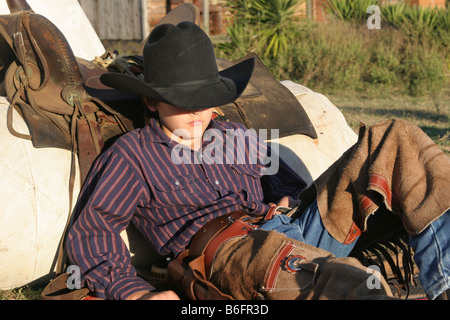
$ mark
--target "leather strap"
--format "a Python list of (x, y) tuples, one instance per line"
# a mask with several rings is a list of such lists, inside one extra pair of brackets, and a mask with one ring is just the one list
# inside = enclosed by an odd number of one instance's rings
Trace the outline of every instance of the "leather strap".
[(41, 293), (42, 300), (81, 300), (89, 295), (89, 288), (84, 288), (76, 290), (72, 290), (68, 289), (67, 282), (71, 274), (67, 273), (63, 273), (50, 282), (44, 289)]
[(217, 218), (209, 222), (200, 229), (193, 237), (189, 246), (190, 256), (194, 257), (198, 257), (202, 255), (208, 245), (215, 236), (230, 225), (235, 221), (244, 217), (251, 217), (245, 212), (241, 211), (237, 211)]
[(291, 207), (281, 206), (271, 206), (264, 217), (264, 220), (269, 220), (271, 219), (279, 212), (287, 216), (291, 217), (293, 213), (295, 213), (298, 208), (299, 207), (289, 208)]
[(258, 228), (257, 226), (250, 223), (260, 221), (262, 217), (255, 217), (244, 222), (243, 218), (250, 218), (252, 217), (245, 212), (241, 211), (237, 211), (217, 218), (209, 222), (198, 231), (194, 236), (189, 246), (190, 256), (194, 258), (204, 255), (206, 278), (210, 277), (211, 265), (216, 253), (225, 242), (234, 238), (246, 236), (249, 232)]
[(229, 226), (222, 231), (217, 234), (209, 243), (205, 249), (204, 254), (205, 271), (207, 279), (209, 279), (211, 272), (211, 266), (215, 256), (224, 243), (230, 240), (239, 238), (243, 237), (247, 235), (258, 228), (258, 226), (247, 223), (243, 220), (237, 220)]
[[(271, 220), (278, 210), (284, 214), (290, 215), (296, 208), (293, 209), (288, 207), (272, 206), (264, 216), (254, 217), (243, 211), (237, 211), (217, 218), (209, 222), (198, 231), (194, 236), (189, 246), (189, 256), (195, 259), (196, 258), (204, 255), (206, 278), (209, 278), (211, 270), (211, 265), (216, 254), (223, 244), (229, 240), (245, 236), (252, 231), (256, 230), (259, 227), (253, 223), (263, 220)], [(242, 220), (245, 218), (252, 218), (250, 219)]]
[(278, 207), (274, 206), (272, 208), (271, 206), (264, 217), (264, 220), (268, 220), (272, 219), (275, 214), (276, 216), (277, 208)]

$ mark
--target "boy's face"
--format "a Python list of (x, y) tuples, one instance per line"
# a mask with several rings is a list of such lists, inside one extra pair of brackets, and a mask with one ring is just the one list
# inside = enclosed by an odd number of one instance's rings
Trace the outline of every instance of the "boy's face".
[(176, 140), (181, 143), (180, 139), (187, 143), (190, 141), (201, 140), (205, 131), (209, 125), (212, 118), (213, 108), (195, 111), (188, 111), (172, 105), (161, 102), (159, 102), (156, 107), (149, 107), (151, 111), (157, 111), (159, 116), (161, 126), (163, 130), (171, 139)]

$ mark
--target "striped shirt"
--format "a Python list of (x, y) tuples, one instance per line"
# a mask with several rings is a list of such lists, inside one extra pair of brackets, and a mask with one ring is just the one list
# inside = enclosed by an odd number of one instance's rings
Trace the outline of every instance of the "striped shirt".
[[(74, 213), (76, 220), (68, 236), (67, 247), (70, 263), (79, 266), (82, 272), (84, 284), (99, 297), (110, 299), (123, 299), (136, 292), (154, 289), (149, 283), (137, 277), (135, 269), (131, 264), (128, 249), (119, 234), (132, 222), (148, 242), (154, 246), (161, 255), (178, 254), (185, 249), (193, 235), (207, 222), (222, 215), (238, 210), (245, 210), (254, 215), (262, 215), (268, 210), (268, 203), (277, 201), (284, 196), (296, 196), (305, 186), (305, 182), (273, 154), (266, 144), (239, 124), (228, 122), (212, 121), (204, 136), (202, 148), (198, 151), (185, 148), (170, 139), (162, 130), (154, 118), (148, 125), (123, 135), (95, 161), (81, 191)], [(263, 175), (269, 166), (268, 160), (280, 161), (275, 175)]]

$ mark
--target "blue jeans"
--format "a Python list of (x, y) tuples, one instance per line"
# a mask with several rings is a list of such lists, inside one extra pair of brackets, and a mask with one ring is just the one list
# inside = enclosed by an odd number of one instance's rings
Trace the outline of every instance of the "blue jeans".
[(419, 275), (421, 283), (429, 299), (435, 299), (441, 293), (450, 289), (450, 209), (445, 214), (431, 224), (422, 232), (419, 235), (410, 237), (410, 242), (415, 254), (414, 259), (419, 269)]
[[(425, 292), (430, 299), (435, 299), (437, 295), (450, 288), (450, 210), (449, 210), (419, 235), (410, 237), (410, 244), (414, 251), (414, 259), (420, 271), (420, 280)], [(328, 233), (323, 224), (317, 206), (317, 202), (315, 202), (297, 219), (292, 219), (284, 215), (278, 215), (268, 221), (263, 223), (260, 228), (264, 230), (273, 230), (284, 234), (289, 237), (325, 250), (333, 254), (338, 257), (345, 257), (349, 255), (357, 241), (346, 245), (336, 240)]]

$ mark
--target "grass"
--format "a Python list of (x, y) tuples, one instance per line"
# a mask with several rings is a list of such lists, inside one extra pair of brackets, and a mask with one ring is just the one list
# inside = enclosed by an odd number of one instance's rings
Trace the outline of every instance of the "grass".
[(44, 289), (40, 287), (33, 288), (26, 286), (24, 287), (11, 290), (0, 290), (0, 301), (11, 300), (41, 300), (41, 291)]
[(400, 118), (411, 122), (417, 125), (437, 143), (445, 153), (450, 154), (450, 89), (446, 89), (440, 95), (432, 97), (428, 96), (414, 97), (400, 94), (394, 95), (367, 96), (362, 94), (336, 93), (325, 94), (340, 110), (344, 115), (350, 127), (357, 133), (361, 120), (369, 125), (381, 121), (396, 118)]

